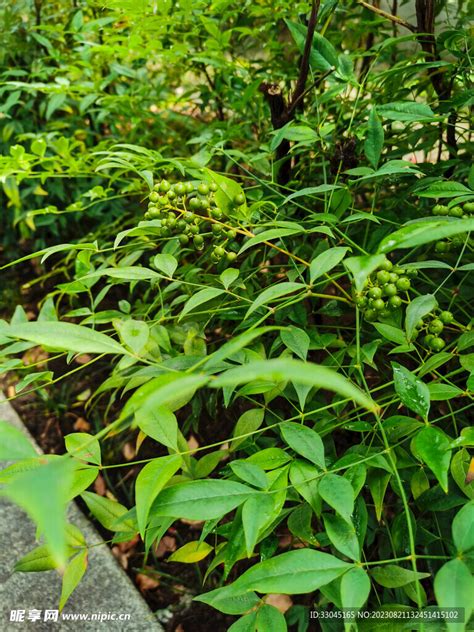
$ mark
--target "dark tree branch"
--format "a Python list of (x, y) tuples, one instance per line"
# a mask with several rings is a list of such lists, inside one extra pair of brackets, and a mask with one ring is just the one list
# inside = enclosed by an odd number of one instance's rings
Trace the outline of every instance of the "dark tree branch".
[(417, 32), (417, 27), (409, 23), (403, 19), (397, 16), (387, 12), (366, 2), (363, 0), (358, 0), (358, 4), (378, 15), (387, 19), (413, 32)]
[(308, 23), (307, 33), (305, 43), (303, 54), (300, 66), (300, 71), (292, 98), (289, 107), (290, 111), (294, 109), (293, 105), (297, 102), (302, 100), (302, 96), (304, 92), (309, 71), (311, 50), (315, 31), (320, 4), (320, 0), (313, 0), (310, 17)]

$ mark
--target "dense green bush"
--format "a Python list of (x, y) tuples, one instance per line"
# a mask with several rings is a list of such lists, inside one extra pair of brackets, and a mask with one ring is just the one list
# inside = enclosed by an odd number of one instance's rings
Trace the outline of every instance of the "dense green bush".
[[(44, 282), (36, 321), (19, 304), (0, 325), (0, 371), (18, 374), (17, 394), (36, 391), (53, 397), (52, 384), (101, 365), (101, 382), (86, 404), (102, 421), (96, 435), (76, 432), (65, 437), (67, 455), (37, 458), (20, 435), (3, 423), (1, 458), (18, 461), (2, 472), (3, 493), (28, 510), (45, 542), (17, 563), (20, 572), (56, 568), (63, 570), (62, 608), (87, 567), (87, 542), (65, 519), (66, 505), (78, 495), (116, 543), (141, 535), (145, 556), (177, 520), (202, 521), (201, 531), (171, 556), (170, 561), (198, 564), (203, 577), (194, 597), (226, 614), (239, 616), (231, 630), (309, 629), (309, 609), (394, 609), (407, 612), (433, 605), (464, 608), (467, 622), (472, 608), (474, 486), (470, 463), (474, 336), (471, 327), (474, 188), (469, 120), (473, 101), (471, 55), (465, 3), (419, 2), (402, 19), (364, 2), (250, 3), (189, 1), (152, 3), (112, 0), (104, 10), (93, 4), (36, 3), (36, 13), (21, 3), (1, 8), (8, 28), (2, 34), (1, 177), (4, 207), (3, 269), (38, 258)], [(87, 490), (102, 470), (143, 466), (134, 480), (134, 499), (129, 506)], [(71, 367), (54, 376), (49, 357), (25, 366), (22, 354), (38, 345)], [(130, 463), (108, 448), (119, 435), (135, 441), (138, 456)], [(351, 622), (320, 620), (321, 630), (374, 629), (371, 621)], [(265, 599), (272, 592), (297, 595), (285, 616)], [(142, 458), (141, 446), (153, 446), (155, 457)], [(208, 438), (197, 447), (189, 441), (192, 434)], [(404, 619), (397, 629), (415, 629)]]

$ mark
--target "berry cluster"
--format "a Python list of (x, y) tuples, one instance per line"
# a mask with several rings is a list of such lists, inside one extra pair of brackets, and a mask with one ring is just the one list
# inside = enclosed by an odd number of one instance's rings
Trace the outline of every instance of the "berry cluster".
[[(164, 179), (155, 185), (149, 197), (148, 209), (144, 216), (146, 220), (160, 220), (160, 237), (177, 237), (182, 246), (189, 245), (202, 252), (208, 243), (213, 241), (213, 249), (210, 256), (214, 263), (224, 260), (230, 263), (237, 258), (235, 238), (238, 232), (230, 225), (229, 217), (225, 217), (225, 226), (222, 221), (224, 217), (223, 211), (219, 208), (215, 193), (219, 190), (215, 182), (197, 181), (177, 182), (173, 184)], [(233, 201), (235, 207), (241, 207), (245, 202), (244, 194), (238, 194)]]
[(407, 292), (410, 290), (411, 284), (410, 278), (417, 275), (417, 270), (407, 270), (399, 266), (395, 266), (387, 258), (379, 267), (367, 280), (366, 285), (363, 291), (355, 295), (354, 299), (357, 306), (363, 311), (365, 319), (371, 322), (375, 321), (380, 317), (385, 317), (389, 316), (392, 310), (395, 310), (402, 306), (403, 300), (399, 293)]
[[(450, 207), (440, 204), (436, 204), (432, 209), (432, 214), (436, 216), (448, 216), (465, 219), (470, 218), (472, 214), (474, 214), (474, 202), (466, 202), (463, 206), (457, 205), (450, 208)], [(458, 235), (454, 235), (452, 238), (438, 241), (435, 245), (435, 251), (442, 254), (459, 249), (464, 243), (466, 239), (466, 234), (460, 234)]]
[(451, 324), (454, 320), (453, 314), (449, 311), (445, 310), (435, 314), (430, 314), (427, 318), (427, 320), (421, 320), (417, 325), (416, 331), (418, 336), (424, 330), (425, 334), (422, 340), (424, 346), (430, 350), (435, 352), (439, 352), (445, 347), (446, 343), (444, 339), (441, 336), (445, 326)]

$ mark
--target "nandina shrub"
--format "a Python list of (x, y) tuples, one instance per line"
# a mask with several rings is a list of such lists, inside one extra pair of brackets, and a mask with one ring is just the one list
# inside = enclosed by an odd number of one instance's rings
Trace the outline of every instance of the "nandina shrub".
[[(16, 183), (35, 177), (42, 165), (44, 181), (54, 181), (60, 168), (74, 178), (77, 167), (95, 181), (88, 198), (124, 206), (114, 225), (106, 214), (98, 230), (26, 255), (62, 277), (44, 295), (37, 318), (30, 321), (21, 305), (0, 326), (2, 369), (22, 376), (15, 389), (52, 394), (51, 384), (105, 363), (106, 379), (89, 395), (88, 409), (104, 416), (98, 433), (76, 432), (65, 436), (66, 455), (38, 457), (19, 432), (2, 423), (2, 458), (17, 461), (2, 472), (3, 493), (26, 509), (38, 526), (42, 544), (16, 563), (19, 572), (57, 568), (63, 573), (62, 608), (87, 569), (88, 541), (65, 518), (66, 505), (77, 496), (116, 543), (141, 537), (145, 567), (153, 572), (150, 553), (175, 523), (198, 521), (199, 529), (155, 571), (166, 573), (167, 562), (198, 565), (200, 578), (193, 598), (236, 618), (231, 630), (309, 629), (309, 611), (318, 612), (321, 629), (327, 630), (352, 608), (344, 628), (373, 629), (371, 620), (355, 619), (358, 609), (403, 613), (407, 620), (429, 606), (464, 608), (464, 627), (471, 614), (474, 494), (470, 451), (474, 439), (468, 416), (472, 410), (472, 248), (474, 176), (463, 156), (470, 139), (455, 127), (467, 116), (467, 40), (462, 28), (439, 36), (437, 50), (416, 31), (410, 39), (421, 59), (414, 69), (399, 48), (408, 38), (370, 44), (371, 66), (355, 67), (360, 53), (349, 34), (342, 42), (334, 3), (314, 4), (306, 27), (286, 8), (285, 42), (276, 42), (272, 54), (292, 80), (284, 49), (293, 40), (302, 57), (292, 95), (287, 99), (278, 86), (239, 76), (253, 95), (259, 90), (272, 111), (273, 133), (262, 118), (253, 122), (268, 143), (259, 148), (243, 116), (238, 141), (234, 119), (252, 110), (252, 99), (229, 95), (218, 71), (211, 91), (219, 106), (211, 132), (201, 120), (198, 154), (178, 158), (186, 134), (172, 125), (173, 150), (158, 152), (149, 141), (113, 144), (109, 138), (72, 164), (68, 151), (43, 164), (37, 159), (44, 147), (17, 148), (3, 161)], [(102, 471), (134, 468), (132, 502), (95, 493), (89, 489)], [(393, 21), (382, 11), (353, 17), (360, 30), (376, 31), (373, 19)], [(109, 446), (119, 437), (135, 444), (133, 460), (122, 459)], [(70, 371), (54, 376), (49, 364), (52, 352), (72, 365)], [(39, 345), (48, 353), (28, 367), (18, 356)], [(284, 616), (273, 604), (275, 593), (293, 595)], [(315, 75), (315, 88), (325, 88), (314, 100), (305, 90), (310, 69)], [(104, 117), (124, 105), (119, 97), (104, 101)], [(229, 19), (230, 40), (246, 25)], [(275, 119), (275, 98), (286, 108), (284, 118)], [(415, 149), (430, 159), (406, 160)], [(132, 32), (150, 44), (138, 24)], [(386, 47), (396, 62), (388, 69)], [(442, 81), (431, 69), (443, 68)], [(402, 82), (414, 81), (411, 94)], [(430, 162), (439, 145), (439, 161)]]

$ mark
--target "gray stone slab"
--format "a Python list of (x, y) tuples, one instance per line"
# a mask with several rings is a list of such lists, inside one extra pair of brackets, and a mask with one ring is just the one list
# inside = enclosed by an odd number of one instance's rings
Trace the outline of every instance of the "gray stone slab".
[[(155, 616), (94, 528), (75, 503), (71, 503), (70, 520), (84, 533), (88, 545), (95, 544), (89, 550), (89, 566), (82, 581), (65, 606), (57, 621), (54, 620), (58, 606), (62, 581), (56, 571), (33, 573), (14, 573), (13, 568), (15, 562), (37, 545), (34, 525), (19, 507), (0, 497), (0, 631), (5, 632), (26, 629), (39, 631), (50, 630), (92, 632), (113, 630), (163, 632), (162, 627)], [(0, 395), (0, 420), (7, 421), (21, 430), (34, 442), (14, 410)], [(25, 621), (10, 621), (15, 616)], [(38, 620), (32, 620), (40, 612)], [(53, 619), (44, 621), (48, 615)], [(46, 616), (45, 610), (52, 612)]]

